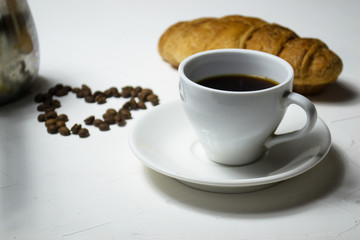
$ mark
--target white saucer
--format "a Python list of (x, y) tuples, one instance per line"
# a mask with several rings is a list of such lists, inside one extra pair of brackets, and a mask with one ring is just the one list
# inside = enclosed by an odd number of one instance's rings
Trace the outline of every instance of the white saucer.
[[(320, 162), (330, 149), (331, 141), (331, 135), (325, 123), (319, 118), (314, 129), (308, 134), (298, 139), (278, 145), (269, 150), (263, 157), (254, 163), (243, 166), (226, 166), (208, 160), (205, 156), (203, 150), (187, 120), (180, 101), (177, 101), (161, 105), (144, 114), (141, 118), (137, 120), (129, 135), (130, 146), (135, 155), (148, 167), (158, 172), (178, 180), (187, 185), (198, 189), (215, 192), (229, 193), (246, 192), (263, 189), (281, 181), (294, 177), (310, 169)], [(276, 133), (286, 132), (301, 128), (306, 120), (305, 115), (299, 107), (291, 105)]]

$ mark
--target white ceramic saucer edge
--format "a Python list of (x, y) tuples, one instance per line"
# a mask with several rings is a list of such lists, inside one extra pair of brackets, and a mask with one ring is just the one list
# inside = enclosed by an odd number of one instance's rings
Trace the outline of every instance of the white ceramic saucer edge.
[[(232, 179), (210, 178), (202, 178), (191, 172), (186, 172), (177, 171), (177, 169), (170, 165), (182, 164), (182, 160), (177, 162), (172, 162), (172, 156), (162, 159), (159, 164), (157, 157), (163, 158), (161, 146), (152, 146), (150, 141), (163, 140), (165, 144), (168, 144), (173, 136), (167, 130), (172, 129), (176, 133), (189, 128), (187, 120), (180, 101), (174, 101), (169, 103), (158, 106), (143, 115), (135, 124), (132, 128), (129, 135), (129, 144), (136, 157), (146, 166), (160, 173), (178, 180), (188, 186), (207, 191), (226, 193), (248, 192), (263, 189), (273, 185), (279, 182), (296, 176), (307, 171), (320, 162), (330, 149), (331, 143), (331, 138), (330, 133), (325, 123), (319, 118), (313, 132), (314, 136), (320, 135), (320, 146), (301, 157), (295, 165), (290, 160), (287, 165), (282, 166), (285, 170), (277, 170), (273, 172), (269, 172), (269, 175), (237, 179), (237, 178)], [(211, 162), (213, 168), (230, 168), (235, 171), (240, 170), (247, 170), (247, 168), (253, 171), (250, 166), (230, 167)], [(278, 149), (270, 150), (270, 156), (280, 156), (279, 146)], [(187, 154), (186, 158), (193, 158)], [(160, 139), (164, 136), (169, 139)], [(263, 167), (262, 163), (257, 165)], [(187, 164), (192, 164), (190, 160)], [(251, 165), (256, 167), (256, 163)], [(153, 136), (144, 136), (150, 134)], [(153, 149), (145, 149), (149, 147)]]

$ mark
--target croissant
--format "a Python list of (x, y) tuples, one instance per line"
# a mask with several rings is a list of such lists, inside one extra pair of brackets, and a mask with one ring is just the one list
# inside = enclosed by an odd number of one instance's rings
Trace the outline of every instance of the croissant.
[(235, 15), (218, 18), (201, 18), (189, 21), (179, 22), (169, 27), (162, 35), (159, 40), (158, 46), (158, 50), (162, 58), (173, 66), (177, 68), (182, 60), (191, 55), (206, 50), (226, 48), (237, 48), (257, 50), (277, 55), (291, 64), (294, 70), (294, 91), (306, 95), (315, 94), (321, 91), (332, 82), (336, 81), (342, 70), (343, 65), (341, 60), (334, 52), (329, 49), (325, 43), (318, 39), (310, 38), (301, 38), (293, 31), (277, 24), (272, 24), (258, 18)]

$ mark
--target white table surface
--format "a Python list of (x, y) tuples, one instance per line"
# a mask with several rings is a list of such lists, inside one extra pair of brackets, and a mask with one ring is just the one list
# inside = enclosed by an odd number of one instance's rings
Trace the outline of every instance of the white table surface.
[[(41, 54), (40, 76), (27, 96), (0, 109), (0, 239), (162, 239), (331, 239), (360, 239), (360, 69), (359, 65), (360, 43), (360, 1), (353, 0), (335, 1), (315, 1), (311, 0), (291, 1), (234, 1), (229, 0), (213, 1), (123, 0), (69, 0), (55, 1), (29, 0), (39, 35)], [(165, 29), (175, 22), (206, 16), (222, 16), (231, 14), (239, 14), (257, 17), (289, 27), (301, 36), (320, 38), (343, 59), (344, 69), (337, 82), (315, 97), (311, 97), (317, 108), (319, 116), (325, 121), (331, 131), (333, 143), (330, 152), (319, 165), (304, 174), (262, 191), (240, 194), (220, 194), (201, 191), (187, 187), (175, 180), (148, 169), (134, 156), (128, 144), (128, 134), (136, 119), (154, 107), (135, 112), (125, 128), (114, 127), (108, 132), (102, 132), (90, 127), (91, 136), (85, 140), (72, 136), (49, 135), (42, 124), (37, 121), (38, 114), (33, 98), (36, 93), (43, 92), (58, 83), (68, 84), (74, 87), (85, 83), (94, 90), (104, 90), (112, 86), (121, 87), (128, 85), (152, 88), (159, 96), (162, 104), (179, 99), (177, 87), (178, 81), (177, 72), (161, 59), (157, 51), (158, 39)], [(110, 100), (108, 105), (87, 104), (70, 95), (61, 99), (62, 107), (57, 111), (69, 114), (70, 123), (80, 122), (91, 114), (100, 114), (112, 105), (117, 108), (124, 103), (118, 99)]]

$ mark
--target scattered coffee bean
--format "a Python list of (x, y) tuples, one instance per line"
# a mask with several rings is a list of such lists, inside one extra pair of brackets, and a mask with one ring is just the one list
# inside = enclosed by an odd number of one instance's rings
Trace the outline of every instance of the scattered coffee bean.
[(132, 89), (130, 93), (131, 93), (131, 97), (137, 97), (140, 91), (142, 90), (141, 87), (137, 87), (133, 89)]
[(115, 117), (111, 115), (108, 115), (104, 117), (104, 122), (110, 124), (115, 124), (116, 123), (115, 118)]
[(110, 130), (109, 124), (105, 122), (101, 123), (98, 127), (101, 131), (106, 131)]
[(51, 125), (54, 125), (54, 127), (57, 121), (56, 119), (49, 119), (45, 121), (45, 126), (48, 127)]
[(113, 96), (113, 92), (109, 89), (105, 91), (104, 92), (105, 97), (109, 98)]
[(136, 101), (134, 97), (131, 97), (130, 102), (129, 100), (130, 104), (130, 109), (133, 110), (137, 110), (138, 108), (137, 102)]
[(61, 121), (57, 120), (55, 124), (55, 126), (59, 129), (65, 126), (65, 122), (63, 121)]
[(117, 122), (125, 120), (125, 118), (121, 113), (117, 113), (114, 118), (115, 118), (116, 123)]
[(89, 95), (85, 96), (85, 101), (88, 103), (92, 103), (96, 102), (95, 97), (94, 95)]
[(117, 121), (117, 125), (120, 126), (125, 126), (126, 125), (126, 121), (123, 117), (123, 119), (119, 119), (121, 120)]
[(151, 89), (142, 89), (139, 94), (138, 97), (139, 100), (141, 101), (145, 101), (147, 96), (153, 93)]
[(83, 90), (82, 92), (81, 90), (77, 92), (76, 95), (77, 98), (84, 98), (84, 95)]
[(59, 128), (58, 131), (62, 136), (69, 136), (71, 134), (69, 129), (65, 126), (63, 126)]
[(95, 97), (99, 95), (104, 95), (104, 93), (100, 91), (96, 91), (91, 95)]
[(147, 109), (145, 102), (141, 101), (140, 100), (137, 104), (139, 109)]
[(55, 125), (51, 125), (47, 126), (47, 132), (51, 134), (54, 134), (58, 133), (58, 130)]
[(133, 89), (133, 87), (127, 86), (122, 88), (121, 96), (125, 98), (127, 98), (131, 97), (131, 92)]
[(117, 112), (115, 109), (111, 108), (106, 110), (106, 114), (113, 116), (114, 116), (118, 113)]
[(40, 111), (54, 110), (54, 108), (51, 108), (49, 105), (45, 104), (40, 104), (39, 106), (38, 104), (37, 110)]
[(53, 100), (50, 104), (55, 108), (59, 108), (61, 105), (60, 101), (56, 100)]
[(106, 103), (106, 96), (103, 95), (99, 95), (95, 97), (95, 101), (99, 104), (103, 104)]
[(57, 113), (54, 111), (50, 111), (45, 113), (45, 117), (46, 121), (48, 119), (54, 118), (57, 118)]
[(90, 87), (85, 84), (82, 84), (81, 89), (86, 91), (90, 91), (91, 93), (91, 91)]
[(57, 116), (57, 120), (63, 121), (66, 122), (68, 121), (68, 116), (65, 114), (61, 114)]
[(123, 108), (119, 110), (119, 113), (124, 116), (125, 119), (131, 119), (132, 117), (130, 111), (127, 109)]
[(89, 116), (91, 117), (86, 118), (84, 121), (86, 125), (92, 125), (95, 118), (94, 116)]
[(72, 87), (71, 87), (67, 85), (62, 88), (65, 88), (68, 92), (72, 92)]
[(84, 128), (80, 128), (82, 129), (79, 129), (78, 134), (80, 138), (85, 138), (89, 136), (90, 135), (88, 129)]
[(90, 87), (86, 86), (88, 85), (83, 84), (81, 88), (82, 92), (84, 96), (92, 95), (92, 91), (91, 91)]
[(59, 89), (55, 92), (55, 96), (61, 97), (62, 96), (66, 96), (68, 93), (68, 89), (64, 87), (63, 87)]
[(112, 93), (112, 97), (113, 95), (116, 99), (117, 98), (121, 97), (121, 94), (120, 93), (116, 87), (112, 87), (109, 89)]
[(81, 124), (76, 124), (69, 130), (66, 125), (65, 122), (69, 121), (67, 114), (57, 114), (56, 109), (61, 107), (61, 104), (59, 100), (53, 98), (65, 96), (69, 93), (75, 93), (77, 98), (84, 98), (85, 102), (103, 104), (107, 102), (107, 98), (115, 97), (116, 98), (131, 98), (117, 111), (112, 108), (107, 109), (103, 115), (103, 119), (95, 119), (95, 116), (91, 116), (84, 120), (86, 125), (93, 125), (103, 131), (110, 130), (110, 125), (115, 123), (119, 126), (126, 126), (126, 119), (132, 119), (130, 110), (146, 109), (146, 102), (150, 102), (154, 106), (159, 104), (159, 97), (153, 93), (151, 89), (143, 88), (139, 86), (135, 87), (129, 86), (122, 87), (121, 92), (115, 87), (112, 87), (104, 91), (95, 91), (92, 95), (92, 90), (86, 84), (73, 88), (69, 86), (61, 84), (57, 84), (53, 87), (49, 88), (46, 93), (39, 93), (34, 96), (34, 101), (39, 104), (37, 110), (44, 113), (38, 114), (38, 122), (45, 122), (48, 133), (54, 134), (59, 132), (62, 136), (67, 136), (72, 133), (77, 134), (82, 138), (90, 136), (88, 129), (82, 128)]
[(81, 124), (76, 124), (71, 128), (71, 132), (74, 134), (78, 134), (79, 130), (82, 128)]
[(49, 89), (48, 92), (49, 94), (54, 95), (55, 95), (55, 94), (57, 90), (55, 87), (53, 87)]
[(45, 116), (45, 114), (39, 114), (38, 117), (38, 121), (41, 122), (45, 122), (46, 121)]
[(56, 84), (54, 88), (55, 88), (55, 91), (62, 89), (64, 87), (63, 84), (59, 84), (61, 83), (57, 84)]
[(124, 109), (129, 109), (127, 110), (131, 109), (131, 106), (130, 101), (128, 101), (124, 103), (122, 107)]
[(36, 103), (40, 103), (44, 101), (45, 99), (45, 94), (39, 93), (36, 95), (35, 96), (34, 100)]
[(77, 93), (81, 91), (81, 89), (79, 88), (72, 88), (72, 92), (76, 94)]
[(159, 100), (157, 96), (158, 95), (153, 94), (149, 94), (146, 98), (146, 100), (151, 102), (154, 106), (159, 104)]
[(96, 128), (97, 127), (104, 122), (102, 121), (104, 120), (99, 119), (95, 119), (93, 122), (93, 124)]

